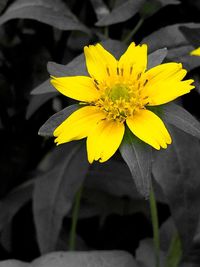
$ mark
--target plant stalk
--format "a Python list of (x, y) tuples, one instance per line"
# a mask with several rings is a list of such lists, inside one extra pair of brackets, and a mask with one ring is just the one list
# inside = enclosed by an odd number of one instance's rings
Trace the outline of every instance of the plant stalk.
[(81, 186), (77, 192), (75, 197), (75, 201), (73, 207), (72, 216), (72, 220), (70, 232), (69, 243), (69, 249), (70, 251), (75, 250), (76, 244), (76, 233), (78, 218), (78, 216), (80, 208), (80, 202), (82, 194), (83, 188), (83, 186)]
[(141, 17), (137, 24), (136, 25), (124, 39), (124, 41), (123, 39), (124, 43), (129, 44), (129, 42), (130, 42), (132, 38), (136, 33), (142, 25), (144, 21), (145, 20)]
[(150, 206), (151, 216), (153, 231), (154, 246), (155, 250), (155, 257), (156, 267), (160, 267), (160, 247), (159, 230), (158, 215), (156, 201), (154, 192), (153, 187), (151, 184), (150, 199)]

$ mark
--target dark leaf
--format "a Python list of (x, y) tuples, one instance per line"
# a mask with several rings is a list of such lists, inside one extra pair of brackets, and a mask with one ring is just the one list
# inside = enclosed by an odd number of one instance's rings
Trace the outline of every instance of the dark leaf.
[(120, 146), (120, 151), (123, 158), (127, 164), (130, 170), (136, 186), (140, 194), (146, 198), (148, 198), (150, 190), (151, 180), (151, 147), (141, 141), (131, 133), (129, 129), (127, 128), (121, 145)]
[(149, 1), (146, 1), (142, 7), (142, 8), (140, 12), (140, 13), (142, 17), (147, 18), (151, 16), (161, 9), (162, 8), (168, 5), (175, 4), (179, 4), (180, 2), (176, 0), (153, 0)]
[(185, 24), (177, 24), (164, 27), (152, 33), (143, 39), (142, 42), (148, 44), (149, 52), (154, 51), (161, 48), (166, 47), (167, 47), (167, 49), (178, 47), (185, 45), (188, 45), (188, 42), (183, 34), (179, 29), (180, 26), (183, 25), (195, 25), (191, 23), (187, 23)]
[(26, 117), (26, 119), (29, 119), (42, 105), (51, 99), (58, 94), (57, 93), (56, 91), (55, 93), (51, 93), (39, 95), (32, 96), (32, 97), (29, 104), (27, 108)]
[(43, 124), (39, 130), (38, 134), (42, 136), (53, 136), (53, 133), (56, 128), (66, 119), (76, 110), (80, 107), (78, 104), (74, 104), (74, 105), (69, 106), (62, 110), (56, 113), (52, 116)]
[(10, 253), (12, 252), (12, 243), (13, 231), (12, 222), (11, 222), (7, 224), (6, 224), (2, 231), (1, 232), (0, 238), (0, 242), (3, 248)]
[(72, 76), (80, 75), (87, 76), (89, 76), (88, 75), (85, 64), (84, 55), (82, 54), (73, 59), (71, 62), (66, 65), (63, 65), (52, 62), (48, 62), (47, 68), (50, 75), (57, 77)]
[(139, 267), (133, 257), (129, 253), (122, 251), (98, 251), (80, 252), (76, 252), (56, 252), (50, 253), (39, 258), (35, 260), (31, 263), (26, 263), (21, 261), (15, 260), (8, 260), (0, 262), (1, 267), (32, 267), (30, 266), (39, 267), (92, 267)]
[(180, 263), (182, 256), (182, 251), (181, 242), (178, 233), (176, 233), (171, 242), (171, 244), (168, 253), (166, 261), (166, 267), (178, 267)]
[(180, 236), (183, 247), (183, 255), (186, 256), (191, 247), (199, 218), (199, 213), (198, 213), (200, 202), (200, 197), (199, 193), (200, 187), (200, 178), (199, 180), (200, 172), (199, 164), (200, 154), (200, 146), (198, 140), (189, 136), (180, 130), (170, 127), (170, 130), (173, 142), (166, 150), (162, 150), (155, 153), (156, 158), (153, 165), (153, 174), (155, 178), (160, 185), (166, 197), (178, 232)]
[[(136, 259), (138, 263), (139, 266), (144, 267), (156, 266), (155, 257), (155, 252), (154, 243), (152, 239), (143, 239), (145, 240), (141, 240), (139, 246), (136, 251)], [(162, 251), (160, 251), (160, 266), (164, 267), (165, 265), (164, 266), (166, 256), (164, 252)]]
[(45, 23), (61, 30), (76, 30), (83, 31), (89, 33), (89, 29), (84, 26), (75, 16), (64, 3), (60, 0), (34, 0), (36, 1), (28, 0), (17, 0), (11, 4), (0, 18), (0, 25), (12, 19), (33, 19), (43, 23)]
[(161, 116), (166, 122), (171, 124), (175, 126), (185, 132), (194, 136), (198, 138), (200, 138), (200, 123), (188, 112), (185, 109), (178, 105), (171, 103), (162, 106), (162, 114)]
[(9, 0), (1, 0), (0, 5), (0, 13), (2, 13), (2, 12), (5, 8)]
[(103, 17), (109, 14), (110, 12), (108, 8), (104, 2), (103, 0), (90, 0), (94, 9), (95, 12), (98, 20), (99, 20)]
[(97, 163), (93, 165), (92, 166), (89, 171), (85, 182), (85, 186), (90, 189), (93, 190), (99, 190), (107, 193), (114, 196), (121, 197), (125, 196), (136, 199), (141, 198), (137, 191), (134, 183), (131, 176), (129, 169), (125, 163), (120, 162), (112, 160), (111, 160), (107, 162), (106, 161), (103, 165)]
[(148, 45), (149, 51), (153, 51), (163, 47), (168, 47), (167, 61), (171, 61), (180, 62), (184, 65), (182, 66), (188, 70), (191, 70), (195, 68), (200, 66), (200, 60), (198, 57), (192, 56), (191, 57), (190, 52), (194, 49), (193, 47), (187, 39), (180, 29), (180, 28), (184, 26), (188, 26), (188, 29), (195, 30), (200, 24), (187, 23), (183, 24), (178, 24), (167, 26), (156, 31), (151, 34), (143, 39), (141, 43), (147, 43)]
[(135, 15), (140, 9), (145, 1), (143, 0), (139, 0), (135, 1), (131, 0), (127, 0), (120, 5), (116, 7), (107, 15), (101, 18), (96, 24), (96, 26), (106, 26), (122, 22), (126, 21)]
[[(96, 216), (100, 216), (98, 217), (104, 218), (111, 214), (117, 214), (123, 216), (132, 214), (137, 213), (142, 213), (148, 217), (149, 215), (149, 208), (146, 201), (142, 198), (138, 196), (137, 192), (135, 197), (132, 194), (132, 200), (125, 194), (121, 197), (114, 196), (114, 194), (111, 195), (105, 192), (107, 191), (96, 188), (88, 187), (88, 184), (84, 185), (83, 202), (80, 209), (79, 214), (79, 218), (90, 218)], [(102, 179), (102, 176), (98, 178)], [(113, 186), (114, 189), (115, 182)], [(68, 215), (71, 216), (71, 214)]]
[(195, 47), (199, 47), (200, 45), (200, 28), (193, 28), (193, 29), (188, 27), (182, 26), (180, 26), (180, 30), (184, 35), (190, 44), (191, 44)]
[(88, 168), (88, 163), (85, 148), (80, 142), (76, 142), (72, 143), (66, 144), (58, 148), (62, 157), (62, 161), (54, 167), (52, 162), (53, 169), (47, 172), (36, 180), (33, 198), (33, 204), (34, 218), (40, 251), (43, 253), (49, 252), (54, 250), (56, 245), (59, 233), (62, 225), (62, 221), (64, 217), (70, 210), (72, 206), (75, 194), (83, 182)]
[(9, 223), (12, 219), (14, 215), (18, 212), (20, 208), (24, 205), (30, 200), (32, 196), (33, 186), (33, 182), (31, 181), (32, 182), (28, 182), (18, 187), (10, 193), (8, 195), (6, 198), (0, 201), (0, 211), (1, 209), (0, 216), (0, 230), (1, 232), (4, 227), (5, 226), (9, 224)]
[(167, 55), (167, 48), (161, 48), (163, 49), (159, 49), (152, 53), (148, 55), (148, 64), (147, 69), (150, 69), (162, 63), (165, 58)]
[(167, 251), (169, 250), (170, 244), (173, 238), (177, 232), (177, 230), (172, 217), (170, 217), (161, 225), (160, 230), (160, 246), (163, 251)]
[(196, 56), (192, 56), (191, 57), (190, 52), (195, 49), (190, 45), (184, 45), (186, 46), (182, 46), (168, 50), (167, 60), (170, 61), (180, 62), (182, 63), (184, 68), (189, 71), (200, 66), (200, 58)]
[[(76, 57), (69, 63), (65, 65), (58, 64), (53, 62), (49, 62), (47, 67), (49, 72), (52, 76), (62, 77), (63, 76), (67, 76), (84, 75), (88, 76), (88, 74), (86, 68), (85, 61), (83, 53), (82, 54)], [(114, 40), (108, 40), (103, 42), (102, 41), (102, 45), (116, 57), (118, 58), (125, 50), (126, 47), (122, 42)], [(34, 95), (56, 92), (57, 92), (55, 88), (51, 85), (49, 80), (47, 80), (37, 87), (30, 93)]]
[(32, 95), (44, 94), (51, 93), (59, 94), (59, 93), (51, 84), (49, 79), (45, 81), (38, 86), (34, 89), (31, 92)]

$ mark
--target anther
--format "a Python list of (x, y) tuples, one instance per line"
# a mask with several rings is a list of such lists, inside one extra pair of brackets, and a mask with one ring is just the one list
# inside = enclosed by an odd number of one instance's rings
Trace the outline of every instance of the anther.
[(148, 79), (146, 79), (143, 85), (144, 86), (148, 83)]
[(117, 75), (119, 75), (119, 68), (117, 66)]
[(131, 66), (130, 69), (130, 74), (132, 74), (133, 66)]
[(99, 90), (99, 88), (97, 84), (96, 83), (94, 84), (96, 89)]
[(142, 74), (141, 71), (137, 76), (137, 80), (140, 79), (140, 78)]
[(121, 76), (123, 76), (124, 70), (125, 69), (121, 68)]
[(108, 76), (110, 76), (110, 72), (108, 66), (106, 69)]
[(98, 85), (99, 85), (98, 81), (95, 79), (94, 78), (94, 82)]

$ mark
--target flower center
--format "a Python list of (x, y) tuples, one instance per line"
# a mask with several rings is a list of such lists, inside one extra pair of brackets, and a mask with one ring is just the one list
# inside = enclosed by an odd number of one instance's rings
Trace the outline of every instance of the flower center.
[(134, 82), (133, 81), (121, 82), (117, 81), (113, 86), (109, 86), (108, 87), (106, 83), (98, 84), (95, 82), (96, 89), (100, 90), (101, 94), (100, 98), (93, 104), (101, 110), (105, 112), (107, 120), (114, 120), (123, 123), (127, 117), (130, 117), (142, 109), (144, 109), (146, 104), (148, 103), (148, 99), (142, 95), (141, 90), (145, 84), (142, 87), (140, 77)]
[(122, 84), (118, 84), (114, 85), (111, 89), (108, 89), (108, 96), (110, 99), (111, 100), (115, 102), (116, 101), (122, 99), (128, 101), (130, 97), (129, 90), (130, 89), (126, 86)]

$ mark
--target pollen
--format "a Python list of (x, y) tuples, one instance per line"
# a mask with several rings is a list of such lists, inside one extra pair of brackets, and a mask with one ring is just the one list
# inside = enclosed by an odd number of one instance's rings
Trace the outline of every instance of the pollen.
[[(145, 109), (145, 105), (148, 103), (147, 98), (143, 97), (141, 93), (142, 88), (140, 79), (141, 75), (140, 73), (135, 81), (120, 80), (122, 81), (120, 83), (118, 78), (111, 84), (107, 85), (106, 83), (102, 84), (98, 84), (98, 89), (101, 92), (100, 97), (93, 105), (94, 105), (106, 113), (106, 120), (112, 120), (117, 121), (121, 123), (125, 122), (127, 118), (132, 116), (140, 110)], [(143, 83), (143, 87), (146, 85)]]

